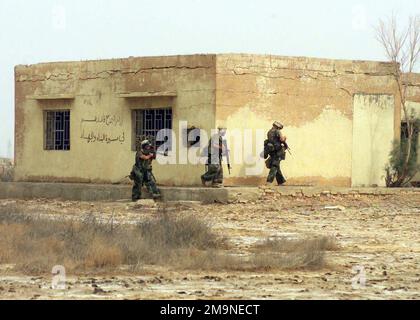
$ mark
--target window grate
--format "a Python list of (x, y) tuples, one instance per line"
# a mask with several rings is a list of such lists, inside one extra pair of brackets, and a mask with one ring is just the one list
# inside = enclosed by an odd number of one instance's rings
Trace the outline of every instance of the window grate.
[(63, 150), (65, 151), (70, 150), (70, 110), (65, 110), (63, 111), (45, 111), (45, 150)]
[(164, 109), (155, 109), (133, 110), (134, 121), (135, 139), (136, 145), (133, 147), (137, 147), (140, 142), (147, 139), (157, 148), (161, 146), (166, 140), (169, 144), (169, 150), (171, 149), (172, 139), (170, 133), (168, 137), (165, 137), (165, 141), (158, 141), (157, 136), (159, 131), (165, 129), (172, 129), (172, 108), (166, 108)]

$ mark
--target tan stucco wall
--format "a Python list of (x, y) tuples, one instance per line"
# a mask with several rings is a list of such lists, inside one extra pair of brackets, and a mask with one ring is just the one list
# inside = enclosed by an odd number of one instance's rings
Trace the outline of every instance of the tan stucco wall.
[(405, 74), (405, 82), (406, 80), (408, 84), (407, 97), (408, 101), (415, 102), (419, 102), (420, 104), (420, 73), (412, 73), (410, 74)]
[[(407, 102), (408, 110), (408, 115), (410, 116), (412, 111), (419, 119), (420, 117), (420, 73), (405, 74), (407, 80), (409, 84), (408, 89), (408, 104)], [(418, 157), (417, 161), (420, 166), (420, 138), (419, 136), (418, 145)], [(419, 171), (412, 181), (420, 182), (420, 172)], [(403, 110), (401, 110), (401, 119), (404, 120)]]
[(394, 124), (394, 97), (389, 95), (373, 95), (359, 94), (354, 96), (353, 136), (352, 159), (352, 187), (386, 186), (385, 179), (385, 168), (389, 160), (389, 155), (392, 149), (394, 137), (394, 132), (388, 129)]
[[(388, 63), (372, 62), (328, 60), (306, 58), (251, 55), (217, 55), (216, 80), (216, 122), (224, 122), (229, 129), (242, 128), (264, 129), (266, 131), (271, 128), (273, 120), (279, 120), (285, 124), (284, 132), (294, 155), (287, 155), (287, 160), (281, 164), (290, 184), (328, 184), (350, 186), (352, 175), (352, 149), (353, 95), (359, 93), (396, 95), (395, 83), (392, 77), (392, 68)], [(256, 184), (264, 182), (267, 170), (262, 175), (251, 177), (244, 175), (246, 165), (235, 167), (232, 176), (226, 181), (233, 184), (240, 183)], [(399, 129), (399, 105), (396, 101), (394, 127), (389, 129), (396, 137)]]
[[(131, 109), (138, 108), (152, 108), (172, 106), (174, 114), (174, 130), (178, 131), (178, 120), (188, 121), (189, 125), (210, 131), (218, 123), (224, 123), (230, 130), (241, 129), (269, 129), (274, 119), (282, 121), (285, 125), (284, 132), (292, 149), (293, 156), (288, 155), (283, 167), (290, 184), (325, 184), (350, 187), (352, 178), (353, 104), (353, 95), (358, 93), (395, 95), (396, 91), (389, 64), (376, 62), (347, 61), (256, 55), (227, 54), (136, 58), (78, 62), (52, 63), (16, 67), (16, 145), (15, 152), (17, 180), (41, 181), (118, 182), (129, 173), (133, 163)], [(67, 152), (43, 150), (43, 109), (62, 109), (68, 106), (71, 110), (71, 150)], [(154, 171), (159, 183), (169, 185), (194, 185), (200, 183), (200, 176), (204, 170), (204, 165), (176, 165), (164, 167), (155, 162)], [(247, 164), (234, 165), (232, 175), (225, 174), (227, 184), (258, 184), (264, 181), (268, 170), (255, 176), (246, 175)], [(102, 143), (98, 142), (90, 143), (80, 137), (84, 130), (107, 134), (112, 137), (120, 137), (124, 134), (124, 142)], [(176, 92), (176, 98), (161, 97), (147, 98), (121, 98), (118, 94), (133, 92)], [(120, 121), (117, 125), (106, 126), (99, 123), (86, 123), (81, 120), (104, 115), (116, 116)], [(52, 96), (61, 94), (75, 95), (75, 100), (35, 100), (30, 97)], [(399, 132), (400, 120), (400, 111), (397, 98), (394, 111), (394, 133)], [(260, 153), (262, 147), (253, 144), (254, 156)], [(233, 154), (236, 146), (231, 146)]]
[[(130, 172), (134, 159), (132, 148), (132, 137), (131, 108), (162, 107), (172, 106), (174, 117), (174, 130), (178, 129), (178, 120), (186, 120), (191, 125), (208, 130), (214, 127), (215, 91), (215, 55), (196, 55), (188, 56), (154, 57), (78, 62), (52, 63), (29, 66), (19, 66), (15, 68), (16, 88), (16, 180), (36, 181), (113, 182), (118, 182)], [(43, 110), (71, 108), (71, 150), (66, 152), (62, 151), (43, 151)], [(161, 184), (178, 185), (199, 183), (204, 166), (176, 165), (167, 170), (155, 162), (154, 167), (155, 176)], [(121, 98), (118, 94), (132, 92), (176, 92), (176, 98), (139, 98), (131, 99)], [(84, 129), (86, 135), (91, 131), (101, 134), (106, 134), (113, 138), (125, 136), (123, 142), (116, 141), (111, 143), (91, 142), (81, 138)], [(119, 120), (118, 124), (109, 126), (99, 123), (86, 123), (81, 119), (93, 119), (105, 115), (115, 116)], [(60, 94), (75, 94), (75, 100), (58, 100), (48, 101), (30, 99), (34, 96), (52, 96)]]
[[(407, 103), (408, 110), (407, 110), (409, 115), (412, 115), (419, 119), (420, 117), (420, 102), (413, 102), (411, 101)], [(417, 150), (417, 162), (420, 166), (420, 135), (418, 139)], [(418, 172), (412, 181), (420, 182), (420, 172)], [(403, 114), (402, 117), (404, 117)]]

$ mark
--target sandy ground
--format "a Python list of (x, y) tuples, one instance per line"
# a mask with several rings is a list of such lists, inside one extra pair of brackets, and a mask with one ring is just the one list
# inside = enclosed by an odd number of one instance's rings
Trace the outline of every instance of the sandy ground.
[[(185, 271), (162, 267), (148, 266), (134, 275), (122, 270), (113, 275), (97, 274), (79, 276), (67, 274), (67, 290), (51, 290), (51, 275), (29, 276), (15, 273), (12, 266), (4, 265), (0, 266), (0, 298), (5, 299), (243, 299), (420, 299), (420, 193), (382, 196), (329, 196), (313, 198), (286, 197), (258, 202), (225, 205), (219, 204), (204, 205), (197, 203), (170, 204), (168, 210), (182, 210), (199, 216), (211, 223), (214, 229), (230, 239), (234, 251), (246, 253), (252, 244), (268, 237), (313, 234), (335, 236), (340, 246), (340, 251), (327, 252), (327, 266), (321, 270), (311, 271), (221, 272), (190, 270)], [(157, 210), (151, 207), (134, 206), (127, 202), (97, 203), (39, 200), (0, 200), (0, 206), (17, 208), (32, 213), (45, 213), (54, 218), (64, 218), (80, 217), (87, 213), (92, 213), (104, 220), (112, 218), (117, 222), (131, 223), (156, 214)], [(352, 281), (356, 274), (354, 266), (360, 266), (366, 274), (366, 284), (353, 286)], [(337, 206), (332, 209), (325, 209), (326, 206)]]

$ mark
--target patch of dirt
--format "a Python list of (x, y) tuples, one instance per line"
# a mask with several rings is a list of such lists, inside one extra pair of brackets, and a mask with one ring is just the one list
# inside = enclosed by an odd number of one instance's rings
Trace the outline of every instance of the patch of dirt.
[[(257, 244), (267, 239), (294, 238), (310, 233), (334, 237), (340, 246), (340, 250), (329, 251), (326, 256), (327, 265), (320, 270), (276, 271), (225, 271), (179, 270), (169, 267), (145, 266), (134, 274), (126, 267), (112, 274), (100, 274), (96, 273), (80, 275), (67, 274), (67, 288), (63, 290), (51, 290), (52, 276), (48, 270), (40, 276), (28, 276), (20, 274), (10, 265), (0, 265), (0, 299), (362, 299), (420, 299), (420, 243), (419, 230), (420, 200), (417, 193), (399, 195), (346, 197), (336, 196), (313, 198), (284, 197), (280, 199), (261, 202), (223, 205), (218, 204), (200, 205), (168, 204), (167, 212), (187, 212), (210, 223), (215, 231), (231, 240), (230, 253), (245, 256)], [(55, 219), (70, 219), (91, 213), (98, 219), (105, 221), (112, 219), (117, 223), (134, 223), (153, 217), (157, 212), (157, 208), (134, 206), (127, 202), (97, 203), (43, 200), (0, 200), (0, 207), (32, 214), (38, 214)], [(356, 266), (362, 267), (366, 276), (366, 285), (361, 286), (355, 282)]]

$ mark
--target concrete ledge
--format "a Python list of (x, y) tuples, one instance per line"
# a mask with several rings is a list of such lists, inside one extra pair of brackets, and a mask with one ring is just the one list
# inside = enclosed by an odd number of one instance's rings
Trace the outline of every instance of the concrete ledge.
[[(263, 186), (259, 187), (237, 187), (215, 188), (191, 187), (161, 187), (163, 201), (198, 201), (208, 203), (218, 202), (223, 203), (234, 203), (249, 202), (283, 196), (306, 197), (334, 196), (335, 195), (347, 196), (360, 195), (382, 195), (408, 193), (418, 193), (420, 197), (420, 188), (407, 188), (399, 189), (377, 188), (347, 188), (325, 187), (296, 187), (292, 186), (276, 187)], [(131, 185), (112, 185), (61, 183), (5, 182), (0, 182), (0, 199), (34, 199), (32, 198), (57, 199), (79, 201), (114, 201), (131, 198)], [(151, 198), (143, 188), (144, 198)]]
[(41, 198), (50, 199), (76, 200), (81, 201), (99, 201), (108, 200), (113, 201), (130, 197), (130, 190), (129, 186), (102, 185), (80, 184), (48, 183), (13, 182), (6, 183), (0, 183), (0, 198), (25, 199)]
[[(21, 182), (0, 182), (0, 199), (32, 199), (34, 198), (57, 199), (79, 201), (115, 201), (125, 199), (131, 199), (131, 185), (112, 185), (61, 183), (43, 183)], [(215, 202), (229, 202), (229, 193), (228, 188), (197, 188), (161, 187), (163, 201), (192, 201)], [(143, 198), (150, 198), (150, 196), (143, 187)]]

